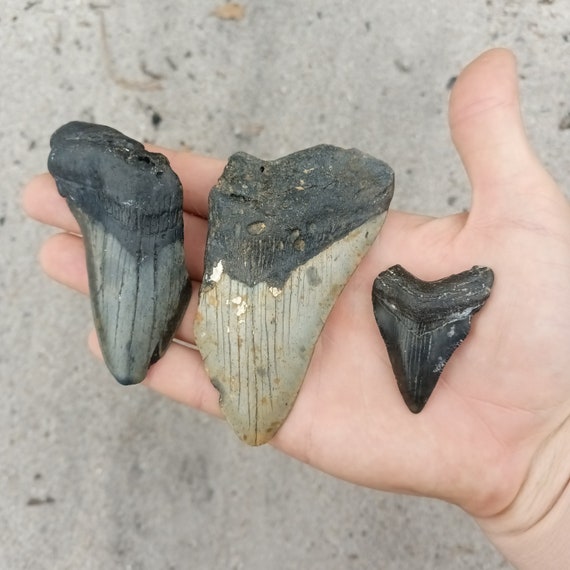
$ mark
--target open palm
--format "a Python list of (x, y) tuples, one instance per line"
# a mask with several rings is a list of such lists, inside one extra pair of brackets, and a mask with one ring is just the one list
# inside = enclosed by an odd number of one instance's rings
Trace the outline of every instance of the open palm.
[[(565, 198), (535, 157), (525, 137), (519, 112), (515, 62), (509, 52), (496, 49), (481, 56), (462, 73), (454, 87), (450, 107), (451, 132), (474, 189), (471, 213), (433, 219), (391, 211), (380, 235), (347, 285), (330, 314), (314, 352), (310, 367), (292, 412), (272, 443), (283, 451), (333, 475), (370, 487), (439, 497), (456, 503), (481, 520), (506, 520), (535, 478), (540, 478), (540, 457), (557, 461), (560, 442), (570, 438), (566, 420), (570, 413), (570, 230), (570, 210)], [(490, 299), (473, 321), (472, 332), (451, 358), (422, 414), (411, 415), (400, 397), (383, 342), (374, 321), (371, 303), (371, 284), (378, 273), (397, 262), (422, 279), (436, 279), (479, 265), (487, 265), (495, 271), (495, 283)], [(188, 269), (194, 281), (201, 280), (207, 224), (207, 194), (221, 173), (224, 162), (164, 150), (185, 187), (185, 226)], [(219, 414), (218, 395), (208, 380), (198, 351), (175, 343), (152, 369), (144, 383), (171, 397), (211, 413)], [(50, 277), (87, 293), (87, 277), (81, 238), (65, 232), (50, 239), (42, 250), (42, 264)], [(32, 180), (25, 193), (25, 208), (33, 217), (71, 233), (79, 229), (48, 174)], [(176, 337), (192, 344), (197, 298), (195, 294)], [(545, 496), (527, 516), (529, 526), (541, 518), (552, 497)], [(556, 477), (567, 479), (567, 464)]]

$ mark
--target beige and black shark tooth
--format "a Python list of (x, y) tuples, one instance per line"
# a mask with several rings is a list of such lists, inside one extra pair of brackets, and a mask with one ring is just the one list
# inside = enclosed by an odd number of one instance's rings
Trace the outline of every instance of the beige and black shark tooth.
[(359, 151), (322, 145), (273, 161), (263, 161), (244, 153), (237, 153), (231, 157), (221, 178), (210, 194), (209, 230), (205, 258), (205, 272), (195, 325), (196, 340), (212, 382), (219, 392), (222, 411), (238, 436), (248, 444), (259, 445), (271, 439), (286, 418), (294, 402), (308, 367), (315, 344), (334, 302), (381, 228), (393, 191), (393, 173), (388, 165)]
[(455, 350), (463, 341), (469, 332), (473, 314), (479, 311), (489, 296), (494, 278), (492, 269), (476, 266), (469, 270), (437, 281), (427, 282), (419, 280), (397, 264), (382, 273), (374, 281), (372, 296), (375, 318), (386, 346), (399, 389), (408, 408), (416, 414), (422, 410), (434, 389), (444, 367)]
[(112, 374), (122, 384), (138, 383), (146, 376), (148, 367), (162, 355), (172, 338), (190, 298), (191, 287), (184, 261), (182, 206), (182, 187), (164, 155), (147, 152), (141, 144), (106, 126), (73, 122), (60, 127), (52, 136), (48, 168), (56, 181), (59, 192), (66, 200), (81, 229), (85, 243), (92, 309), (98, 337), (105, 361)]

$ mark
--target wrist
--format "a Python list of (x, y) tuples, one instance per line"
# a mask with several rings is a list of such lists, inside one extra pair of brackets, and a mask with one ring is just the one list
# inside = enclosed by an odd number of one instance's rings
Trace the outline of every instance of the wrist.
[(570, 421), (565, 421), (556, 431), (543, 441), (534, 454), (523, 482), (515, 497), (506, 508), (493, 516), (475, 519), (490, 540), (507, 559), (518, 569), (560, 570), (562, 568), (570, 568), (570, 480)]

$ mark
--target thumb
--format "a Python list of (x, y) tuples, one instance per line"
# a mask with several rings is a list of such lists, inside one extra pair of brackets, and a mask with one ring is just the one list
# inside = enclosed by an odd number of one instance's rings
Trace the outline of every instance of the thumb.
[(450, 98), (449, 117), (452, 138), (464, 165), (474, 191), (469, 222), (485, 223), (508, 220), (526, 221), (536, 216), (536, 206), (546, 193), (561, 195), (553, 181), (543, 168), (529, 144), (521, 118), (516, 60), (513, 54), (505, 49), (493, 49), (483, 54), (466, 67), (456, 81)]

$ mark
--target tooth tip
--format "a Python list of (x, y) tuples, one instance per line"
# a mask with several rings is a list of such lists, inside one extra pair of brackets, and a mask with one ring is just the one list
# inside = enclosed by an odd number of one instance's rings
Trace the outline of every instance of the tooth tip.
[(149, 366), (149, 358), (145, 353), (133, 354), (125, 350), (119, 350), (115, 347), (106, 345), (105, 342), (100, 340), (101, 349), (104, 361), (110, 373), (118, 383), (125, 386), (139, 384), (146, 376)]
[(116, 375), (111, 372), (118, 383), (124, 386), (139, 384), (145, 378), (124, 377)]
[(419, 414), (424, 408), (427, 401), (417, 402), (412, 402), (408, 400), (405, 400), (405, 402), (411, 412), (415, 414)]

